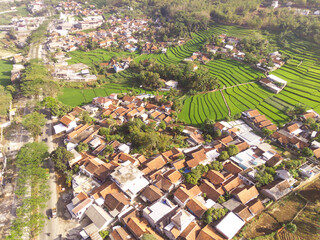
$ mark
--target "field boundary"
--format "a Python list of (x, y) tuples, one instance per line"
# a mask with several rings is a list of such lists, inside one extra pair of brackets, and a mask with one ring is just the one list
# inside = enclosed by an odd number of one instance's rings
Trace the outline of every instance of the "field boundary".
[(223, 93), (222, 89), (220, 89), (221, 94), (223, 98), (225, 104), (228, 110), (228, 116), (231, 116), (231, 112), (227, 102)]

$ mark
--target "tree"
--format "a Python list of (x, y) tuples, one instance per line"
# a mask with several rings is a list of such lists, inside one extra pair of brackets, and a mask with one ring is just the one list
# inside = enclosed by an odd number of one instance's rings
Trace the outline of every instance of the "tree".
[(173, 131), (178, 134), (182, 134), (183, 130), (184, 130), (184, 126), (183, 125), (179, 125), (174, 127), (173, 126)]
[(306, 147), (304, 149), (303, 147), (302, 154), (307, 157), (311, 157), (315, 154), (313, 152), (310, 148)]
[(59, 147), (51, 153), (50, 156), (55, 165), (56, 169), (64, 173), (67, 170), (68, 162), (74, 158), (74, 155), (65, 148), (63, 147)]
[(37, 112), (33, 112), (33, 113), (28, 114), (23, 117), (22, 125), (29, 131), (34, 138), (35, 138), (41, 134), (42, 128), (45, 125), (46, 121), (45, 115)]
[(72, 110), (72, 107), (64, 104), (59, 101), (56, 99), (52, 97), (47, 97), (43, 99), (43, 100), (40, 104), (40, 106), (50, 109), (51, 115), (59, 117), (65, 116), (64, 115)]
[(157, 240), (157, 239), (154, 235), (150, 234), (144, 234), (141, 239), (142, 240)]
[(228, 152), (226, 151), (222, 151), (218, 158), (218, 159), (223, 161), (228, 159), (229, 157)]
[(159, 125), (159, 129), (165, 130), (166, 128), (166, 123), (162, 120)]
[(273, 131), (265, 128), (263, 128), (262, 132), (265, 137), (270, 137), (273, 133)]
[(45, 65), (37, 60), (31, 60), (25, 69), (21, 79), (21, 82), (20, 87), (22, 92), (24, 96), (42, 96), (40, 95), (47, 96), (54, 96), (58, 93), (59, 89), (59, 87), (58, 83), (54, 82), (51, 75)]
[(99, 129), (99, 135), (103, 136), (107, 136), (110, 135), (110, 128), (102, 127)]
[(105, 149), (104, 150), (104, 154), (107, 155), (114, 153), (114, 148), (110, 145), (106, 145)]
[(258, 182), (258, 187), (260, 187), (266, 185), (270, 183), (274, 180), (274, 177), (269, 173), (265, 171), (259, 171), (256, 175), (255, 177)]
[(79, 117), (83, 123), (90, 124), (94, 123), (95, 121), (95, 119), (91, 117), (87, 111), (82, 111), (79, 115)]
[(292, 223), (288, 223), (285, 227), (289, 232), (294, 233), (296, 232), (297, 228), (297, 226), (296, 225)]
[(213, 220), (218, 220), (225, 216), (228, 211), (228, 209), (224, 208), (214, 208), (212, 215)]
[(81, 142), (76, 148), (77, 151), (80, 152), (84, 152), (88, 150), (89, 149), (88, 144)]
[(221, 195), (221, 197), (220, 195), (217, 201), (220, 205), (221, 204), (225, 202), (226, 201), (224, 197), (224, 196)]
[(217, 161), (213, 161), (209, 166), (209, 168), (215, 170), (215, 171), (219, 171), (223, 169), (223, 164), (221, 162)]
[(212, 136), (208, 134), (206, 134), (205, 137), (205, 142), (210, 143), (212, 142)]
[(214, 136), (212, 137), (216, 138), (221, 136), (222, 135), (221, 130), (218, 129), (214, 131)]
[(229, 156), (233, 156), (239, 153), (239, 150), (237, 146), (235, 145), (230, 145), (227, 150)]
[(107, 238), (109, 235), (109, 231), (105, 230), (101, 230), (100, 232), (99, 230), (99, 233), (102, 238), (103, 239), (107, 239)]

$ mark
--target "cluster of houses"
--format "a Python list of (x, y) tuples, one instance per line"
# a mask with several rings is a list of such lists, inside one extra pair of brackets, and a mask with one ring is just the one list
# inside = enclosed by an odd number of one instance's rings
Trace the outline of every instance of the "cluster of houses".
[[(294, 10), (294, 14), (299, 15), (308, 16), (310, 14), (311, 10), (309, 9), (305, 9), (295, 8)], [(279, 2), (280, 1), (272, 1), (271, 7), (275, 9), (276, 8), (280, 7)], [(294, 4), (294, 3), (290, 1), (286, 3), (285, 7), (287, 7), (291, 9), (291, 8)], [(320, 10), (315, 10), (313, 13), (313, 15), (320, 15)]]
[[(129, 19), (128, 17), (122, 18), (114, 16), (104, 20), (102, 13), (89, 16), (87, 15), (81, 20), (75, 20), (74, 16), (68, 10), (63, 13), (60, 13), (60, 18), (54, 25), (55, 29), (52, 29), (47, 44), (49, 51), (54, 52), (59, 48), (62, 48), (66, 52), (75, 50), (82, 46), (87, 46), (87, 42), (90, 38), (99, 48), (105, 48), (117, 45), (124, 50), (131, 52), (138, 50), (138, 44), (139, 40), (133, 36), (135, 32), (142, 32), (147, 30), (148, 26), (148, 19)], [(102, 25), (104, 22), (109, 26), (107, 30), (94, 30)], [(93, 31), (87, 32), (80, 31), (82, 30), (93, 29)], [(72, 32), (77, 32), (73, 36), (68, 34)]]
[[(226, 54), (230, 57), (236, 60), (243, 61), (245, 60), (246, 53), (241, 51), (240, 43), (240, 39), (233, 37), (229, 37), (225, 34), (222, 34), (217, 37), (220, 39), (222, 46), (212, 44), (208, 44), (205, 46), (206, 50), (206, 53), (201, 52), (197, 52), (193, 53), (193, 55), (189, 57), (184, 59), (184, 61), (197, 61), (205, 65), (210, 59), (210, 54)], [(277, 51), (269, 54), (269, 59), (264, 58), (259, 60), (259, 61), (256, 65), (257, 68), (265, 72), (270, 72), (275, 70), (279, 68), (286, 63), (281, 59), (281, 54)], [(268, 63), (269, 60), (272, 64)], [(195, 68), (197, 68), (196, 66), (195, 64)]]
[(16, 46), (20, 47), (24, 47), (28, 36), (30, 35), (32, 31), (36, 30), (44, 21), (46, 17), (21, 17), (17, 18), (12, 18), (11, 23), (8, 25), (0, 25), (0, 31), (9, 31), (13, 29), (17, 38), (17, 39), (13, 41), (15, 42)]
[(265, 78), (264, 78), (259, 81), (261, 85), (262, 85), (268, 89), (272, 92), (276, 93), (277, 94), (283, 90), (287, 84), (287, 81), (284, 80), (272, 74), (270, 74)]
[[(73, 200), (66, 206), (73, 218), (79, 221), (86, 217), (90, 220), (90, 224), (82, 229), (81, 236), (85, 239), (100, 239), (99, 230), (110, 229), (110, 239), (139, 239), (146, 234), (151, 234), (158, 239), (213, 239), (232, 239), (246, 223), (265, 208), (264, 203), (279, 199), (292, 191), (293, 185), (296, 181), (286, 169), (277, 169), (274, 182), (260, 188), (256, 187), (257, 167), (264, 165), (272, 167), (276, 166), (284, 160), (278, 152), (255, 132), (255, 127), (262, 123), (262, 117), (257, 110), (249, 110), (243, 113), (243, 119), (227, 122), (217, 122), (211, 127), (222, 132), (221, 136), (206, 144), (201, 132), (195, 127), (185, 126), (183, 132), (189, 146), (182, 149), (177, 148), (149, 157), (131, 152), (131, 143), (122, 143), (116, 140), (108, 141), (99, 134), (99, 129), (110, 125), (110, 119), (119, 125), (138, 117), (146, 123), (158, 124), (163, 120), (169, 128), (173, 125), (171, 102), (159, 106), (151, 103), (151, 98), (159, 102), (159, 96), (146, 95), (130, 96), (126, 95), (120, 100), (116, 93), (106, 97), (97, 97), (92, 100), (92, 104), (77, 108), (60, 119), (58, 124), (54, 126), (55, 133), (65, 137), (66, 148), (75, 156), (68, 162), (71, 168), (78, 167), (79, 171), (72, 178)], [(211, 168), (201, 178), (196, 186), (185, 181), (184, 175), (201, 165), (209, 166), (217, 160), (222, 152), (227, 150), (231, 145), (237, 145), (238, 153), (222, 163), (222, 170)], [(208, 209), (222, 209), (226, 212), (225, 216), (211, 224), (205, 224), (202, 220)], [(320, 168), (308, 162), (299, 169), (304, 177), (310, 178), (320, 173)], [(97, 122), (92, 125), (79, 123), (79, 115), (86, 110)], [(109, 155), (107, 162), (98, 157), (108, 146), (112, 146), (114, 152)], [(85, 152), (76, 152), (76, 146), (81, 143), (88, 143), (89, 150)], [(312, 112), (308, 112), (302, 118), (319, 117)], [(276, 138), (280, 130), (271, 137)], [(278, 128), (271, 127), (275, 132)], [(314, 141), (313, 145), (320, 145)], [(292, 131), (297, 134), (299, 130)], [(289, 125), (288, 129), (294, 130)], [(225, 201), (220, 201), (223, 196)], [(273, 124), (262, 124), (268, 126)]]
[(89, 6), (84, 8), (82, 3), (75, 1), (62, 1), (60, 2), (59, 2), (56, 8), (56, 10), (60, 12), (64, 12), (69, 15), (82, 16), (91, 16), (102, 15), (103, 12), (99, 9), (98, 9), (93, 5), (89, 5)]
[(287, 124), (281, 129), (273, 133), (271, 137), (274, 141), (285, 147), (296, 149), (301, 151), (305, 148), (311, 148), (316, 159), (320, 159), (320, 143), (315, 140), (314, 139), (318, 136), (318, 132), (313, 130), (306, 124), (306, 120), (313, 119), (319, 123), (320, 117), (316, 112), (312, 110), (308, 110), (307, 112), (300, 116), (300, 118), (294, 121)]
[(28, 5), (28, 11), (32, 13), (33, 14), (40, 11), (44, 9), (44, 4), (42, 0), (33, 0), (35, 1), (31, 1)]

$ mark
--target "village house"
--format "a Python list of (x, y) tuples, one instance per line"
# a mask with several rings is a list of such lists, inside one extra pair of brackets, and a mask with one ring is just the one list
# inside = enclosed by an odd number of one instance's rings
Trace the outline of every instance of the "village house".
[(116, 168), (113, 173), (110, 174), (110, 175), (112, 179), (123, 192), (127, 194), (130, 199), (134, 199), (137, 195), (137, 194), (150, 184), (149, 183), (148, 181), (144, 176), (143, 172), (142, 172), (129, 161), (126, 161)]

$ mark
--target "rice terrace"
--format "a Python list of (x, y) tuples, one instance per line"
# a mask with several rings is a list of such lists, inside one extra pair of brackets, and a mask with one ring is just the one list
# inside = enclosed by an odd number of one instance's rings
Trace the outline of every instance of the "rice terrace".
[[(278, 125), (284, 123), (289, 119), (284, 110), (299, 103), (303, 103), (316, 111), (320, 112), (320, 96), (319, 92), (320, 74), (319, 57), (320, 49), (316, 44), (293, 37), (291, 37), (286, 47), (279, 47), (276, 41), (277, 36), (273, 34), (268, 33), (262, 36), (267, 38), (274, 46), (278, 48), (280, 53), (288, 55), (290, 58), (285, 65), (271, 73), (289, 82), (281, 93), (275, 94), (262, 87), (257, 81), (265, 75), (262, 72), (242, 62), (230, 59), (221, 59), (210, 61), (204, 66), (208, 69), (211, 76), (219, 79), (219, 88), (215, 91), (185, 97), (182, 110), (178, 118), (188, 124), (197, 125), (202, 123), (207, 118), (218, 121), (223, 119), (228, 115), (232, 116), (236, 114), (251, 108), (256, 108), (269, 119)], [(214, 35), (225, 34), (229, 34), (233, 36), (249, 36), (254, 34), (258, 31), (231, 26), (215, 25), (207, 30), (203, 30), (197, 33), (193, 33), (193, 38), (181, 46), (169, 47), (166, 53), (154, 54), (143, 54), (135, 58), (136, 62), (143, 61), (147, 59), (155, 59), (162, 64), (177, 64), (182, 63), (184, 59), (191, 56), (194, 52), (199, 51), (206, 41)], [(82, 90), (78, 89), (64, 88), (63, 93), (59, 98), (64, 103), (74, 106), (88, 102), (91, 97), (105, 95), (105, 91), (99, 88), (94, 90), (90, 89)], [(104, 52), (100, 50), (96, 50), (98, 54), (97, 59), (93, 59), (91, 52), (79, 55), (77, 52), (70, 54), (74, 57), (70, 61), (71, 63), (82, 62), (92, 65), (94, 60), (100, 62), (111, 58), (110, 53), (104, 56)], [(110, 76), (110, 82), (115, 83), (120, 82), (128, 86), (128, 90), (132, 85), (130, 78), (130, 71), (126, 70), (119, 75)], [(111, 91), (119, 92), (114, 83), (102, 89), (109, 89), (108, 93)], [(71, 96), (82, 96), (80, 101)], [(124, 92), (127, 90), (123, 88), (120, 92)], [(138, 92), (144, 92), (141, 88)]]

